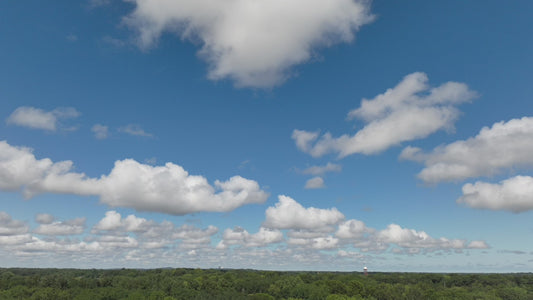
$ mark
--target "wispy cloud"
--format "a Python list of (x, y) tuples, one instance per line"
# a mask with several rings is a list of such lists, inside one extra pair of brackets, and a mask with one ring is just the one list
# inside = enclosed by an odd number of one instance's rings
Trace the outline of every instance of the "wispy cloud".
[(148, 133), (138, 125), (134, 124), (130, 124), (119, 128), (118, 131), (124, 133), (134, 136), (153, 137), (153, 134), (149, 133)]
[(322, 166), (312, 166), (300, 171), (304, 174), (319, 176), (326, 174), (324, 173), (333, 172), (339, 172), (342, 170), (342, 166), (338, 164), (328, 163), (326, 165)]
[(100, 139), (105, 139), (109, 137), (109, 127), (101, 124), (95, 124), (91, 129), (91, 130), (94, 134), (95, 138)]

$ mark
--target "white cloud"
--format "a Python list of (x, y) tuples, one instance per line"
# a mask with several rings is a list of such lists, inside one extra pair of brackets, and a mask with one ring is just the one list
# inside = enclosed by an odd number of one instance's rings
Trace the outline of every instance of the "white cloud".
[[(449, 239), (442, 237), (437, 239), (433, 238), (423, 231), (417, 231), (412, 229), (402, 228), (401, 226), (394, 224), (390, 224), (387, 228), (378, 232), (375, 237), (377, 241), (386, 243), (395, 244), (403, 248), (428, 249), (437, 250), (460, 249), (468, 248), (465, 240), (455, 239)], [(486, 245), (483, 241), (472, 241), (469, 245), (474, 248)]]
[[(115, 211), (108, 211), (105, 215), (92, 229), (91, 233), (102, 236), (96, 241), (100, 241), (104, 237), (114, 240), (114, 237), (123, 237), (133, 232), (137, 237), (137, 241), (141, 247), (149, 249), (163, 248), (180, 240), (180, 247), (187, 249), (196, 249), (208, 246), (211, 242), (211, 237), (219, 231), (215, 226), (209, 226), (204, 229), (185, 224), (177, 228), (173, 223), (166, 221), (159, 223), (132, 215), (128, 215), (126, 218), (122, 218), (121, 214)], [(131, 245), (129, 240), (126, 245)]]
[[(90, 267), (96, 265), (111, 267), (123, 266), (136, 267), (150, 267), (166, 265), (170, 262), (177, 262), (181, 266), (211, 267), (221, 265), (238, 268), (248, 267), (261, 268), (280, 266), (296, 268), (307, 266), (316, 270), (317, 265), (329, 266), (341, 258), (370, 259), (379, 253), (386, 251), (399, 254), (422, 255), (429, 252), (442, 251), (459, 253), (467, 249), (486, 249), (490, 247), (483, 241), (470, 241), (443, 238), (435, 239), (424, 232), (405, 228), (392, 224), (380, 231), (368, 228), (360, 221), (350, 220), (339, 224), (335, 237), (331, 234), (336, 230), (328, 226), (312, 229), (289, 230), (287, 240), (281, 230), (263, 227), (253, 234), (240, 227), (225, 230), (218, 245), (214, 246), (211, 240), (219, 230), (213, 226), (200, 228), (187, 224), (179, 226), (167, 221), (157, 222), (133, 215), (122, 217), (117, 211), (108, 211), (105, 215), (82, 239), (70, 236), (55, 236), (51, 233), (44, 239), (34, 236), (38, 229), (30, 230), (25, 222), (14, 220), (6, 213), (0, 213), (0, 250), (4, 264), (8, 262), (15, 262), (22, 265), (45, 266), (77, 266)], [(40, 214), (35, 217), (41, 225), (60, 223), (67, 223), (72, 221), (57, 222), (53, 216), (48, 214)], [(371, 255), (360, 254), (371, 251)], [(79, 220), (71, 223), (82, 224)]]
[(486, 243), (485, 241), (476, 240), (469, 243), (467, 247), (469, 249), (486, 249), (490, 248)]
[(308, 153), (314, 157), (319, 157), (329, 153), (337, 153), (340, 158), (357, 153), (369, 155), (377, 153), (404, 142), (424, 138), (441, 129), (451, 130), (459, 113), (455, 106), (476, 97), (477, 93), (470, 90), (464, 83), (448, 82), (434, 88), (429, 88), (427, 74), (417, 72), (408, 75), (395, 87), (377, 96), (373, 99), (362, 99), (360, 107), (349, 112), (348, 117), (361, 119), (367, 124), (353, 136), (345, 134), (337, 138), (332, 137), (330, 133), (326, 133), (319, 138), (318, 132), (310, 132), (298, 130), (293, 131), (292, 137), (301, 151)]
[(0, 189), (10, 191), (14, 191), (19, 189), (24, 185), (37, 181), (44, 177), (46, 171), (52, 169), (54, 165), (52, 161), (49, 159), (36, 160), (35, 156), (31, 153), (32, 149), (21, 147), (13, 147), (4, 141), (0, 141)]
[(16, 109), (6, 120), (7, 124), (11, 124), (28, 128), (45, 130), (50, 131), (56, 131), (61, 125), (60, 121), (65, 119), (76, 118), (81, 114), (77, 110), (71, 107), (61, 108), (57, 108), (51, 111), (46, 111), (33, 107), (23, 106)]
[(36, 222), (40, 224), (51, 224), (55, 219), (55, 217), (53, 215), (44, 213), (42, 214), (37, 214), (35, 217)]
[(493, 124), (491, 128), (485, 127), (480, 130), (479, 134), (466, 140), (460, 140), (447, 145), (437, 147), (431, 153), (423, 153), (421, 149), (408, 147), (401, 153), (400, 158), (424, 162), (426, 167), (418, 174), (419, 178), (428, 183), (435, 183), (445, 181), (463, 180), (468, 178), (493, 175), (509, 168), (533, 166), (533, 157), (531, 153), (533, 146), (533, 117), (524, 117), (520, 119), (513, 119), (507, 122), (500, 122)]
[(226, 248), (230, 245), (242, 245), (246, 247), (262, 247), (266, 246), (270, 244), (277, 243), (283, 241), (283, 236), (282, 232), (278, 230), (261, 227), (259, 231), (255, 234), (251, 234), (243, 228), (237, 227), (233, 229), (226, 229), (223, 234), (223, 239), (217, 246), (218, 249), (222, 249)]
[(124, 22), (138, 33), (138, 44), (143, 50), (153, 47), (164, 32), (171, 32), (185, 39), (200, 43), (202, 47), (198, 54), (209, 64), (209, 78), (215, 80), (230, 78), (238, 87), (270, 87), (281, 83), (288, 77), (293, 66), (307, 62), (315, 55), (316, 49), (344, 42), (351, 42), (360, 26), (370, 22), (374, 19), (370, 14), (370, 1), (348, 0), (293, 0), (289, 1), (275, 0), (260, 0), (251, 2), (243, 0), (215, 1), (207, 0), (132, 0), (137, 6), (131, 14), (124, 18)]
[(305, 187), (307, 189), (316, 189), (323, 188), (325, 187), (324, 182), (324, 180), (320, 177), (317, 176), (310, 179), (306, 182)]
[(363, 222), (358, 220), (352, 219), (339, 224), (338, 229), (335, 236), (342, 239), (354, 239), (363, 237), (367, 233), (373, 232), (373, 230), (367, 227)]
[(168, 162), (163, 166), (152, 166), (140, 163), (131, 159), (116, 161), (114, 167), (108, 175), (103, 175), (99, 178), (89, 178), (85, 174), (72, 172), (73, 162), (65, 161), (54, 163), (49, 159), (37, 160), (29, 149), (10, 146), (4, 141), (0, 141), (0, 189), (12, 191), (23, 189), (25, 196), (30, 197), (40, 193), (55, 193), (99, 196), (102, 203), (115, 207), (130, 207), (140, 211), (151, 211), (179, 215), (203, 211), (226, 212), (246, 204), (257, 203), (263, 203), (268, 198), (268, 194), (261, 190), (257, 182), (239, 176), (235, 176), (226, 181), (215, 181), (214, 186), (210, 185), (204, 177), (191, 175), (180, 166)]
[[(36, 221), (41, 223), (33, 232), (37, 234), (44, 235), (50, 235), (54, 236), (61, 235), (75, 235), (83, 233), (85, 229), (86, 218), (78, 218), (70, 220), (65, 221), (47, 222), (50, 220), (42, 215), (36, 215)], [(44, 214), (48, 217), (49, 215)]]
[(469, 183), (465, 184), (462, 189), (463, 195), (456, 202), (463, 203), (473, 208), (496, 210), (505, 210), (517, 213), (524, 212), (533, 209), (533, 177), (527, 176), (516, 176), (511, 178), (504, 180), (497, 184), (493, 184), (479, 181), (473, 184)]
[(104, 139), (108, 138), (109, 134), (109, 130), (108, 126), (106, 126), (99, 124), (95, 124), (91, 129), (91, 130), (94, 134), (96, 139)]
[(269, 207), (265, 213), (266, 217), (263, 226), (270, 228), (281, 229), (320, 229), (329, 227), (337, 224), (344, 219), (344, 215), (335, 208), (327, 209), (321, 209), (312, 207), (306, 208), (291, 198), (283, 195), (280, 195), (277, 202), (274, 207)]
[(342, 166), (337, 164), (329, 163), (329, 162), (324, 166), (312, 166), (305, 169), (301, 172), (304, 174), (319, 176), (323, 175), (328, 172), (339, 172), (342, 170)]
[(29, 229), (28, 228), (27, 224), (21, 221), (15, 220), (13, 220), (11, 216), (5, 212), (0, 212), (0, 236), (10, 236), (19, 235), (27, 233)]
[(331, 249), (338, 248), (339, 244), (339, 239), (331, 236), (324, 237), (320, 237), (305, 239), (307, 238), (290, 238), (287, 244), (300, 247), (310, 248), (318, 250), (326, 250)]
[(124, 133), (134, 136), (152, 137), (154, 136), (150, 133), (148, 133), (138, 125), (134, 124), (130, 124), (119, 128), (118, 131)]

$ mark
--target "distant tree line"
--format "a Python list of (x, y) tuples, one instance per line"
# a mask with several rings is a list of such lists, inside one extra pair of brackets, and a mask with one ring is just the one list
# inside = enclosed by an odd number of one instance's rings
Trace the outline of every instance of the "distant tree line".
[(406, 299), (507, 299), (512, 300), (533, 299), (533, 274), (459, 274), (411, 273), (373, 273), (366, 276), (357, 272), (284, 272), (245, 270), (189, 269), (154, 269), (150, 270), (124, 269), (117, 270), (43, 269), (9, 268), (0, 270), (0, 299), (149, 299), (160, 300), (183, 299), (253, 299), (257, 300), (278, 299), (318, 299), (335, 300), (358, 299)]

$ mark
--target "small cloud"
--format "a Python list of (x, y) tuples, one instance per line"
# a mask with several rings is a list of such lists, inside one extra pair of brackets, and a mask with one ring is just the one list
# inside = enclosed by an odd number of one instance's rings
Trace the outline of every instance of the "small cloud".
[(320, 177), (317, 176), (310, 179), (306, 182), (305, 189), (315, 189), (324, 188), (325, 186), (324, 184), (324, 180)]
[(109, 137), (109, 131), (108, 126), (106, 126), (99, 124), (95, 124), (91, 129), (91, 130), (94, 134), (96, 139), (105, 139)]
[(89, 8), (95, 8), (109, 5), (111, 2), (111, 0), (89, 0)]
[(152, 137), (153, 137), (153, 135), (143, 130), (139, 125), (133, 124), (129, 124), (129, 125), (121, 127), (117, 130), (120, 132), (135, 136)]
[(303, 170), (302, 173), (305, 174), (318, 176), (319, 175), (323, 175), (328, 172), (339, 172), (342, 170), (342, 166), (337, 164), (329, 163), (329, 162), (324, 166), (312, 166)]
[(126, 46), (127, 43), (124, 41), (120, 39), (111, 37), (112, 36), (104, 36), (102, 39), (102, 41), (106, 44), (107, 44), (116, 48), (120, 48)]
[(77, 35), (73, 34), (70, 34), (66, 36), (67, 41), (72, 42), (76, 42), (78, 39)]
[(238, 168), (240, 169), (244, 169), (245, 167), (249, 165), (250, 161), (251, 160), (245, 160), (240, 163)]
[(80, 114), (77, 110), (71, 107), (57, 108), (51, 111), (46, 111), (38, 108), (27, 106), (23, 106), (18, 108), (7, 118), (6, 123), (10, 125), (15, 125), (32, 129), (37, 129), (49, 131), (55, 131), (59, 128), (63, 129), (67, 129), (67, 131), (71, 131), (77, 129), (77, 127), (63, 127), (60, 120), (70, 119), (78, 117)]
[(148, 158), (144, 160), (145, 163), (151, 165), (155, 165), (157, 162), (157, 158), (155, 157), (150, 157), (152, 158)]

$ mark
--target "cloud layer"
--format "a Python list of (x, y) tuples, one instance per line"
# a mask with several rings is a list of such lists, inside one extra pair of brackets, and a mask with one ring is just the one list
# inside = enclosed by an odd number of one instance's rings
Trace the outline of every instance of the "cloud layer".
[(408, 147), (402, 151), (400, 158), (422, 162), (427, 166), (417, 176), (425, 182), (434, 183), (446, 181), (456, 181), (474, 177), (494, 175), (510, 168), (533, 166), (533, 158), (531, 154), (533, 147), (533, 117), (524, 117), (504, 122), (498, 122), (489, 127), (483, 127), (476, 136), (465, 140), (460, 140), (447, 145), (437, 147), (429, 153), (424, 153), (420, 148)]
[(369, 100), (363, 99), (360, 107), (349, 112), (348, 117), (362, 120), (366, 125), (354, 135), (343, 135), (337, 138), (332, 137), (331, 133), (326, 133), (319, 138), (319, 133), (299, 130), (294, 130), (292, 136), (298, 148), (314, 157), (319, 157), (329, 153), (337, 153), (340, 158), (357, 153), (368, 155), (378, 153), (403, 142), (424, 138), (441, 129), (451, 130), (459, 113), (455, 106), (468, 101), (476, 97), (477, 93), (469, 89), (466, 84), (454, 82), (448, 82), (434, 88), (429, 88), (427, 75), (418, 71), (408, 75), (395, 87)]
[(137, 32), (137, 43), (143, 50), (153, 47), (164, 32), (169, 32), (202, 45), (199, 54), (209, 65), (209, 78), (215, 80), (230, 78), (238, 87), (269, 87), (282, 83), (290, 74), (291, 67), (309, 61), (315, 54), (316, 49), (344, 42), (352, 42), (356, 31), (363, 25), (372, 21), (373, 17), (370, 13), (370, 1), (362, 0), (293, 0), (289, 1), (275, 0), (259, 0), (255, 1), (237, 0), (222, 1), (200, 0), (131, 0), (136, 6), (134, 11), (124, 18), (124, 23)]
[(14, 147), (1, 140), (0, 145), (0, 189), (10, 191), (22, 190), (27, 198), (40, 193), (54, 193), (99, 196), (102, 203), (115, 207), (130, 207), (140, 211), (151, 211), (179, 215), (203, 211), (222, 212), (230, 211), (242, 205), (253, 203), (263, 203), (268, 198), (268, 194), (261, 190), (257, 182), (239, 176), (235, 176), (226, 181), (216, 181), (213, 187), (204, 177), (191, 175), (180, 166), (172, 163), (167, 163), (163, 166), (151, 166), (129, 159), (116, 161), (114, 167), (108, 175), (103, 175), (99, 178), (89, 178), (85, 174), (72, 172), (73, 163), (69, 161), (53, 162), (47, 158), (37, 160), (29, 148)]
[(387, 252), (395, 254), (422, 255), (437, 252), (444, 253), (459, 252), (469, 249), (488, 249), (488, 245), (482, 239), (469, 242), (459, 239), (433, 238), (423, 231), (405, 228), (392, 223), (381, 231), (367, 227), (363, 222), (355, 219), (343, 221), (344, 216), (334, 208), (329, 209), (306, 207), (286, 196), (279, 196), (279, 202), (265, 211), (265, 221), (256, 233), (251, 233), (239, 226), (224, 230), (221, 238), (217, 234), (220, 230), (212, 225), (202, 228), (187, 224), (179, 226), (169, 221), (156, 222), (131, 214), (124, 217), (117, 211), (107, 211), (104, 217), (87, 230), (84, 217), (61, 221), (49, 214), (37, 214), (35, 219), (39, 225), (34, 230), (25, 222), (13, 219), (9, 214), (0, 211), (0, 252), (5, 263), (6, 256), (19, 262), (23, 260), (31, 264), (44, 257), (53, 267), (55, 263), (91, 267), (91, 262), (112, 267), (123, 266), (157, 265), (168, 266), (170, 261), (178, 261), (181, 265), (212, 267), (223, 263), (233, 267), (297, 266), (310, 264), (316, 268), (317, 264), (330, 263), (334, 260), (372, 260), (373, 256)]

